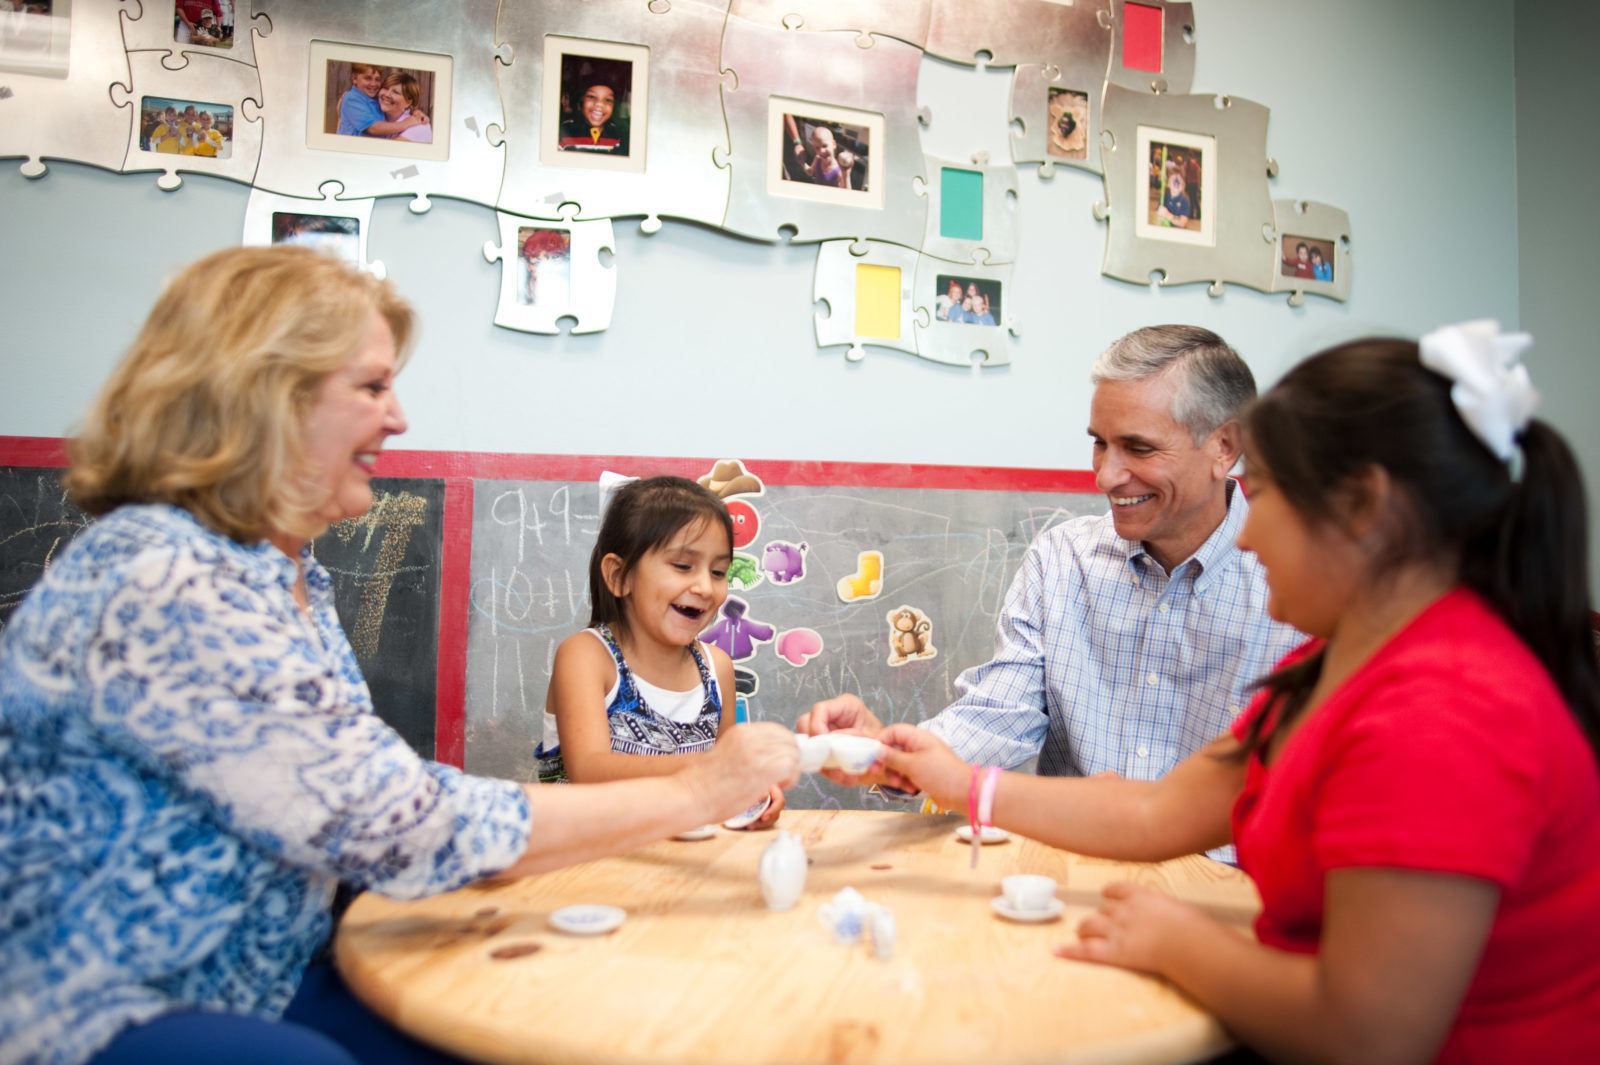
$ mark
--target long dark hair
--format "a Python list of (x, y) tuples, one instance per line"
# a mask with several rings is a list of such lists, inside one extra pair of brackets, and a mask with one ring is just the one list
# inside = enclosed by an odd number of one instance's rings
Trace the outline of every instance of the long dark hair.
[[(1334, 347), (1299, 363), (1246, 411), (1247, 453), (1264, 464), (1277, 491), (1311, 522), (1337, 521), (1341, 494), (1363, 470), (1380, 465), (1401, 490), (1409, 511), (1380, 567), (1426, 558), (1458, 558), (1460, 582), (1482, 594), (1545, 666), (1600, 758), (1600, 669), (1591, 628), (1584, 486), (1573, 454), (1555, 429), (1535, 418), (1517, 437), (1523, 455), (1520, 480), (1465, 424), (1451, 400), (1451, 381), (1421, 365), (1417, 343), (1396, 339), (1366, 339)], [(1279, 705), (1278, 728), (1302, 713), (1323, 666), (1318, 653), (1273, 673), (1260, 684)], [(1245, 740), (1246, 752), (1264, 743), (1265, 714), (1258, 716)]]
[(662, 475), (626, 483), (616, 490), (605, 509), (597, 541), (590, 558), (589, 585), (591, 603), (590, 628), (603, 624), (625, 632), (626, 621), (621, 600), (611, 592), (604, 579), (601, 562), (609, 554), (617, 554), (623, 563), (620, 575), (624, 579), (647, 552), (669, 542), (683, 528), (703, 521), (725, 530), (731, 554), (733, 538), (733, 522), (724, 502), (702, 485), (683, 477)]

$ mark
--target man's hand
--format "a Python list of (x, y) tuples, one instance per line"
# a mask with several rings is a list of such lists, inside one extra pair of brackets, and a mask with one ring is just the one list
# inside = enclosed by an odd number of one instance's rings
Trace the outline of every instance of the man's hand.
[(883, 729), (882, 724), (855, 694), (845, 693), (830, 699), (815, 703), (810, 710), (798, 719), (795, 731), (805, 735), (820, 735), (828, 732), (845, 731), (876, 738)]
[(921, 790), (943, 809), (961, 812), (966, 810), (972, 768), (952, 752), (944, 742), (926, 730), (902, 722), (888, 726), (877, 738), (887, 748), (881, 760), (884, 782), (890, 786), (913, 793)]

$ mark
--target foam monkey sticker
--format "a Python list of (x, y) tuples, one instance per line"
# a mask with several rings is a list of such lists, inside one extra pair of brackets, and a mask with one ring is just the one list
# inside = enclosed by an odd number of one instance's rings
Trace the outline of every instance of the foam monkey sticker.
[(932, 624), (924, 612), (908, 605), (903, 604), (887, 613), (886, 617), (889, 628), (890, 654), (886, 662), (890, 667), (903, 665), (913, 660), (934, 658), (938, 653), (932, 642)]

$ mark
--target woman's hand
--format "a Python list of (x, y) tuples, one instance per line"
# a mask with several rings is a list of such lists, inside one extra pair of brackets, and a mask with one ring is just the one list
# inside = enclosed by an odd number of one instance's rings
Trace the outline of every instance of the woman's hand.
[(1059, 945), (1054, 951), (1059, 957), (1112, 965), (1158, 975), (1168, 975), (1164, 953), (1211, 919), (1194, 907), (1153, 889), (1120, 880), (1107, 885), (1102, 892), (1104, 900), (1097, 912), (1083, 919), (1077, 927), (1078, 942)]
[(881, 759), (886, 784), (910, 792), (925, 791), (942, 809), (966, 812), (972, 768), (952, 752), (944, 742), (926, 730), (904, 723), (889, 725), (876, 738), (887, 747)]
[(748, 723), (734, 726), (726, 731), (704, 758), (698, 759), (682, 771), (682, 776), (708, 806), (700, 823), (721, 822), (747, 808), (756, 797), (776, 787), (780, 790), (794, 785), (799, 779), (799, 747), (792, 732), (775, 723)]

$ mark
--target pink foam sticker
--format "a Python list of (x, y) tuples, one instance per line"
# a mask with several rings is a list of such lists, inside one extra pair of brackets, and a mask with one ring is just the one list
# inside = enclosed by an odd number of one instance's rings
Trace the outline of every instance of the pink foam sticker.
[(1157, 6), (1129, 2), (1124, 4), (1123, 47), (1122, 60), (1124, 67), (1158, 73), (1162, 71), (1163, 9)]

